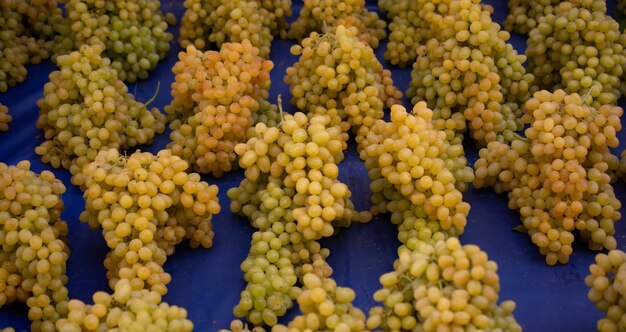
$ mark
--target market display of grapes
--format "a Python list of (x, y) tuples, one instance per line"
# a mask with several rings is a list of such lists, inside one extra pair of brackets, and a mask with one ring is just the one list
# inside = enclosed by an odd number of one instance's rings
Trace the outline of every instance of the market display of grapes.
[[(303, 0), (187, 0), (180, 2), (153, 0), (0, 0), (0, 158), (0, 205), (0, 331), (23, 330), (18, 312), (22, 309), (32, 331), (190, 331), (195, 330), (299, 332), (310, 331), (496, 331), (596, 329), (603, 332), (624, 330), (626, 259), (621, 238), (626, 151), (620, 151), (623, 109), (618, 104), (625, 90), (626, 37), (613, 17), (625, 9), (622, 1), (588, 0), (497, 1), (465, 0)], [(511, 33), (528, 36), (524, 55), (513, 47)], [(151, 99), (143, 84), (125, 85), (147, 79), (160, 82)], [(93, 262), (100, 265), (101, 279), (84, 280)], [(43, 74), (32, 67), (25, 69), (45, 61), (55, 67)], [(188, 250), (199, 247), (216, 248), (204, 254)], [(528, 236), (541, 255), (533, 255)], [(285, 81), (270, 88), (272, 78)], [(550, 321), (535, 318), (549, 313)]]

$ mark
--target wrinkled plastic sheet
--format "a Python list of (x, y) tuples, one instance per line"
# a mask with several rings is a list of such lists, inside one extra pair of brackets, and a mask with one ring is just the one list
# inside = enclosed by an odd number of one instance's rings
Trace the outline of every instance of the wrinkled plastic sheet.
[[(517, 301), (516, 318), (526, 331), (596, 331), (596, 322), (602, 315), (587, 298), (587, 290), (584, 280), (595, 254), (577, 242), (569, 264), (552, 267), (547, 266), (528, 236), (512, 229), (520, 223), (518, 213), (508, 209), (506, 195), (497, 195), (491, 189), (479, 190), (471, 188), (463, 198), (472, 205), (465, 234), (460, 237), (463, 244), (478, 244), (498, 264), (501, 284), (500, 299)], [(241, 170), (217, 179), (205, 175), (203, 180), (219, 185), (222, 212), (213, 218), (215, 235), (213, 249), (191, 249), (185, 244), (178, 245), (174, 255), (169, 256), (164, 269), (173, 276), (163, 300), (187, 309), (196, 331), (214, 331), (228, 327), (233, 317), (232, 310), (246, 284), (239, 266), (247, 254), (253, 229), (247, 220), (231, 213), (225, 191), (235, 186), (244, 178)], [(67, 190), (63, 197), (66, 209), (62, 216), (69, 224), (69, 243), (71, 254), (67, 267), (69, 295), (89, 303), (95, 291), (109, 291), (103, 263), (107, 248), (99, 230), (91, 230), (77, 219), (84, 206), (84, 201), (78, 188), (71, 185), (69, 171), (55, 169), (41, 162), (33, 149), (42, 142), (42, 133), (35, 125), (38, 114), (37, 100), (42, 97), (43, 87), (55, 65), (48, 61), (38, 65), (28, 66), (28, 79), (0, 96), (0, 102), (8, 106), (13, 119), (8, 132), (0, 133), (0, 162), (15, 164), (21, 160), (30, 160), (34, 171), (51, 170), (66, 184)], [(378, 279), (380, 275), (391, 270), (398, 246), (396, 227), (390, 223), (388, 214), (376, 218), (368, 224), (354, 224), (336, 236), (320, 241), (332, 251), (328, 261), (334, 270), (333, 276), (339, 285), (352, 287), (358, 294), (354, 304), (366, 312), (375, 304), (371, 296), (380, 286)], [(153, 105), (161, 109), (171, 101), (170, 86), (174, 79), (171, 69), (181, 48), (173, 42), (168, 57), (161, 62), (148, 79), (128, 86), (140, 102), (149, 100), (155, 92), (160, 81), (161, 86)], [(340, 166), (340, 178), (350, 186), (357, 209), (366, 209), (369, 205), (369, 181), (367, 173), (352, 144)], [(298, 59), (288, 53), (293, 41), (276, 40), (272, 47), (271, 58), (275, 63), (272, 78), (271, 99), (275, 102), (277, 94), (282, 94), (286, 110), (292, 112), (296, 109), (288, 103), (290, 96), (288, 87), (283, 81), (284, 71)], [(0, 327), (12, 326), (19, 330), (29, 330), (26, 304), (11, 304), (0, 309)], [(392, 70), (395, 82), (404, 92), (409, 82), (411, 69), (398, 69), (383, 61), (384, 66)], [(507, 13), (506, 0), (486, 0), (495, 7), (494, 21), (502, 22)], [(142, 149), (155, 153), (169, 142), (169, 130), (156, 138), (154, 144)], [(182, 1), (162, 0), (163, 8), (181, 17), (183, 10)], [(625, 222), (616, 224), (619, 249), (626, 249)], [(471, 164), (477, 159), (477, 150), (471, 141), (466, 139), (466, 153)], [(512, 42), (518, 51), (523, 52), (525, 45), (524, 37), (513, 35)], [(621, 182), (616, 185), (616, 193), (622, 201), (626, 196), (625, 186)], [(285, 323), (299, 312), (294, 309), (279, 321)], [(385, 47), (384, 43), (376, 52), (381, 60)], [(613, 13), (614, 5), (611, 1), (608, 12)], [(171, 29), (177, 36), (178, 25)], [(375, 8), (375, 1), (367, 2)], [(294, 7), (302, 3), (295, 0)], [(616, 152), (623, 150), (623, 144)]]

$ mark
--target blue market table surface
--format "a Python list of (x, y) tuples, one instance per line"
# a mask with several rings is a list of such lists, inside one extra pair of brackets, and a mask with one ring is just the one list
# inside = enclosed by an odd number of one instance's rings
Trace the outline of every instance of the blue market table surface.
[[(588, 299), (584, 279), (596, 253), (590, 251), (582, 244), (576, 244), (569, 264), (549, 267), (527, 235), (512, 230), (520, 222), (518, 213), (507, 208), (507, 198), (492, 191), (470, 188), (463, 198), (472, 205), (466, 230), (460, 238), (462, 243), (479, 245), (498, 264), (501, 283), (500, 300), (513, 300), (517, 303), (516, 318), (526, 331), (594, 331), (601, 314)], [(238, 185), (243, 176), (243, 171), (236, 171), (219, 178), (203, 176), (204, 180), (219, 186), (222, 212), (214, 217), (214, 246), (210, 249), (192, 249), (184, 244), (178, 246), (174, 255), (169, 256), (164, 268), (173, 277), (164, 301), (187, 309), (196, 331), (214, 331), (228, 327), (233, 317), (232, 309), (245, 285), (239, 265), (247, 255), (253, 229), (247, 220), (230, 212), (227, 190)], [(35, 125), (38, 114), (37, 99), (41, 98), (49, 73), (57, 68), (49, 61), (42, 64), (29, 66), (27, 81), (0, 95), (0, 103), (7, 105), (13, 118), (8, 132), (0, 133), (0, 162), (15, 164), (21, 160), (31, 160), (33, 171), (51, 170), (67, 185), (67, 192), (62, 196), (67, 210), (61, 216), (69, 223), (69, 243), (71, 254), (67, 269), (70, 296), (91, 303), (91, 295), (97, 291), (109, 291), (102, 262), (108, 249), (99, 230), (92, 230), (77, 218), (85, 206), (79, 187), (71, 186), (69, 172), (42, 163), (33, 150), (42, 142), (42, 133)], [(357, 294), (355, 305), (367, 313), (376, 303), (371, 296), (380, 286), (378, 279), (380, 275), (391, 270), (399, 243), (395, 226), (389, 222), (389, 215), (382, 215), (366, 224), (354, 224), (336, 236), (321, 241), (331, 252), (328, 262), (334, 269), (333, 276), (339, 285), (353, 288)], [(153, 104), (161, 110), (171, 101), (169, 86), (175, 79), (171, 71), (181, 48), (172, 41), (172, 50), (151, 74), (149, 79), (128, 86), (140, 102), (150, 99), (160, 82), (161, 88)], [(370, 192), (366, 169), (352, 146), (340, 166), (340, 179), (350, 186), (357, 209), (368, 209)], [(272, 46), (271, 58), (275, 64), (272, 74), (271, 98), (274, 102), (278, 94), (289, 100), (289, 88), (283, 81), (284, 71), (298, 59), (288, 52), (294, 41), (277, 39)], [(29, 329), (26, 304), (13, 304), (0, 309), (0, 328), (11, 326), (20, 331)], [(404, 92), (409, 83), (410, 69), (394, 68), (381, 58), (386, 47), (384, 43), (376, 52), (385, 67), (391, 69), (395, 84)], [(494, 20), (502, 23), (508, 11), (505, 0), (485, 0), (495, 8)], [(162, 0), (162, 7), (180, 18), (184, 10), (182, 1)], [(155, 153), (169, 143), (169, 130), (143, 149)], [(620, 221), (616, 226), (618, 248), (626, 250), (626, 223)], [(471, 165), (477, 159), (477, 150), (467, 138), (466, 152)], [(524, 37), (513, 35), (511, 41), (518, 51), (523, 52), (525, 45)], [(623, 201), (626, 196), (626, 187), (622, 181), (615, 185), (618, 198)], [(626, 145), (626, 132), (619, 135), (623, 143), (615, 152), (620, 153)], [(294, 309), (279, 321), (285, 323), (298, 312)], [(298, 14), (301, 1), (294, 1), (294, 16)], [(609, 0), (609, 13), (614, 13), (614, 2)], [(179, 24), (171, 28), (177, 37)], [(293, 106), (285, 105), (288, 111), (295, 111)], [(374, 8), (376, 1), (368, 1)]]

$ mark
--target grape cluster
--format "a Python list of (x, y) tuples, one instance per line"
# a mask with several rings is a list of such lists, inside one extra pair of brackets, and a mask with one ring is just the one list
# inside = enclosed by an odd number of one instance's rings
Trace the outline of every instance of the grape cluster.
[[(585, 6), (576, 1), (564, 1), (554, 8), (554, 13), (545, 15), (534, 29), (530, 31), (526, 53), (529, 59), (528, 71), (533, 73), (536, 79), (536, 84), (542, 89), (563, 88), (569, 93), (590, 94), (593, 98), (593, 106), (615, 104), (622, 94), (623, 86), (621, 82), (626, 64), (626, 53), (620, 37), (619, 23), (606, 14), (606, 3), (599, 1), (603, 6)], [(581, 3), (592, 2), (588, 0)]]
[[(309, 117), (303, 113), (298, 112), (293, 115), (284, 115), (279, 127), (272, 127), (260, 122), (248, 131), (250, 137), (246, 143), (237, 145), (234, 151), (240, 156), (239, 165), (245, 169), (245, 178), (238, 187), (229, 190), (228, 195), (231, 199), (231, 210), (247, 217), (258, 231), (253, 234), (250, 252), (241, 266), (247, 285), (234, 311), (236, 317), (245, 318), (252, 324), (273, 326), (277, 324), (277, 318), (284, 315), (302, 291), (297, 282), (302, 283), (306, 274), (313, 274), (322, 279), (330, 278), (332, 270), (325, 260), (329, 253), (327, 249), (321, 247), (317, 240), (335, 233), (337, 227), (346, 227), (353, 221), (367, 221), (372, 217), (367, 213), (358, 213), (350, 200), (350, 192), (346, 185), (338, 181), (338, 169), (336, 164), (343, 159), (343, 151), (346, 147), (347, 136), (340, 127), (332, 124), (329, 115), (313, 114)], [(244, 330), (241, 326), (232, 330)], [(232, 323), (236, 328), (240, 323)]]
[(433, 36), (417, 49), (418, 55), (411, 74), (411, 81), (407, 94), (413, 103), (424, 100), (434, 112), (433, 119), (436, 129), (448, 131), (448, 139), (462, 139), (461, 135), (466, 129), (466, 121), (471, 135), (481, 146), (493, 141), (511, 141), (515, 132), (522, 129), (520, 104), (528, 98), (533, 76), (527, 73), (523, 65), (525, 57), (517, 53), (507, 41), (511, 35), (491, 20), (491, 14), (477, 3), (467, 0), (445, 0), (445, 5), (436, 6), (430, 3), (418, 2), (423, 9), (419, 11), (420, 19), (425, 20), (428, 32)]
[(199, 174), (186, 172), (190, 165), (167, 149), (161, 150), (156, 156), (147, 152), (136, 152), (128, 157), (123, 156), (115, 149), (109, 149), (98, 154), (94, 161), (83, 168), (85, 180), (84, 190), (85, 210), (80, 216), (81, 222), (88, 222), (91, 228), (101, 227), (103, 235), (110, 250), (104, 263), (111, 288), (115, 288), (120, 280), (129, 280), (133, 290), (149, 289), (162, 295), (166, 293), (170, 277), (163, 269), (166, 257), (174, 252), (174, 246), (185, 239), (190, 240), (191, 247), (211, 248), (213, 236), (211, 216), (220, 212), (220, 206), (217, 198), (218, 188), (201, 181)]
[(626, 150), (624, 150), (623, 152), (622, 150), (621, 156), (619, 160), (619, 172), (617, 172), (621, 175), (622, 179), (626, 179)]
[(182, 47), (186, 48), (191, 45), (202, 50), (208, 49), (211, 43), (220, 47), (225, 43), (240, 43), (247, 39), (259, 50), (262, 57), (269, 58), (271, 43), (274, 36), (280, 33), (284, 35), (287, 24), (285, 18), (291, 15), (291, 0), (272, 1), (268, 0), (185, 0), (184, 5), (186, 9), (182, 19), (179, 42)]
[(55, 327), (58, 331), (68, 332), (93, 331), (193, 331), (193, 323), (187, 319), (187, 311), (183, 308), (170, 305), (162, 301), (161, 296), (158, 292), (134, 289), (129, 280), (123, 280), (116, 284), (113, 294), (102, 292), (97, 292), (92, 296), (94, 304), (86, 304), (79, 300), (71, 300), (67, 306), (69, 312), (66, 318), (57, 321)]
[(346, 1), (330, 0), (304, 0), (304, 3), (297, 19), (291, 24), (287, 33), (287, 37), (293, 39), (301, 39), (306, 37), (313, 32), (320, 32), (327, 33), (332, 32), (339, 26), (345, 26), (354, 27), (357, 31), (358, 38), (373, 48), (377, 48), (382, 40), (386, 37), (386, 22), (378, 17), (378, 13), (368, 11), (365, 6), (365, 0), (350, 0)]
[(416, 104), (410, 115), (403, 106), (396, 105), (391, 108), (391, 121), (378, 120), (370, 127), (362, 127), (360, 134), (363, 138), (359, 143), (361, 157), (369, 171), (371, 182), (373, 214), (392, 212), (391, 221), (399, 225), (399, 240), (404, 243), (412, 238), (420, 238), (426, 241), (432, 237), (436, 239), (461, 233), (467, 222), (466, 218), (469, 212), (469, 204), (463, 202), (462, 192), (473, 179), (473, 173), (467, 165), (462, 145), (449, 142), (444, 132), (433, 128), (432, 120), (433, 113), (423, 102)]
[(66, 222), (59, 218), (64, 207), (61, 195), (66, 191), (63, 183), (55, 177), (53, 173), (45, 171), (39, 174), (32, 172), (28, 161), (21, 161), (15, 167), (0, 163), (0, 235), (0, 307), (18, 301), (26, 303), (29, 308), (28, 317), (32, 322), (31, 329), (35, 331), (52, 331), (55, 321), (67, 315), (68, 305), (68, 297), (66, 268), (69, 252), (65, 240), (68, 231)]
[(25, 80), (27, 72), (25, 65), (32, 63), (38, 63), (52, 56), (69, 51), (73, 45), (70, 39), (66, 37), (67, 27), (60, 8), (55, 0), (26, 0), (24, 1), (4, 1), (0, 7), (0, 92), (4, 92), (10, 87)]
[(440, 240), (431, 244), (418, 240), (409, 245), (400, 247), (398, 251), (399, 258), (394, 262), (394, 271), (385, 274), (380, 277), (380, 282), (383, 287), (374, 294), (374, 300), (382, 302), (382, 306), (372, 308), (367, 322), (368, 329), (427, 331), (481, 330), (496, 331), (522, 331), (512, 314), (516, 304), (510, 300), (497, 304), (500, 287), (496, 263), (489, 260), (487, 254), (475, 245), (461, 245), (457, 238), (452, 237), (446, 240)]
[(147, 105), (139, 102), (128, 92), (128, 88), (118, 77), (117, 71), (111, 68), (110, 60), (102, 56), (102, 47), (97, 46), (82, 46), (80, 50), (56, 58), (60, 69), (51, 73), (49, 82), (44, 85), (44, 97), (38, 101), (40, 112), (36, 126), (44, 131), (45, 141), (35, 149), (45, 163), (50, 163), (54, 168), (65, 167), (74, 175), (72, 182), (78, 186), (84, 183), (80, 174), (83, 166), (94, 160), (98, 152), (106, 148), (126, 149), (143, 144), (149, 144), (155, 135), (164, 131), (165, 116), (156, 109), (148, 110)]
[(219, 52), (215, 51), (202, 52), (193, 46), (188, 46), (187, 50), (179, 54), (179, 61), (174, 67), (175, 81), (172, 85), (172, 103), (164, 109), (170, 115), (172, 132), (170, 136), (172, 141), (168, 146), (173, 152), (192, 164), (195, 170), (201, 173), (211, 173), (215, 176), (220, 176), (236, 167), (236, 155), (234, 151), (236, 144), (245, 142), (247, 130), (252, 126), (254, 120), (253, 115), (258, 111), (268, 110), (272, 107), (267, 101), (269, 93), (270, 79), (269, 73), (273, 67), (273, 63), (260, 57), (259, 50), (245, 39), (242, 43), (224, 43)]
[(85, 45), (99, 45), (103, 50), (102, 55), (112, 60), (110, 66), (117, 71), (121, 81), (132, 82), (142, 79), (146, 79), (150, 70), (154, 69), (159, 61), (164, 58), (169, 50), (169, 42), (173, 39), (173, 35), (167, 31), (168, 23), (173, 16), (168, 15), (167, 19), (160, 9), (160, 0), (118, 1), (66, 0), (65, 7), (70, 27), (70, 35), (78, 47)]
[(338, 287), (335, 281), (331, 278), (321, 278), (314, 274), (306, 274), (303, 278), (303, 289), (297, 299), (302, 315), (295, 317), (287, 326), (283, 325), (277, 325), (273, 327), (272, 332), (320, 331), (333, 331), (346, 332), (353, 331), (357, 332), (366, 330), (365, 322), (366, 318), (365, 314), (351, 303), (355, 300), (355, 293), (352, 289), (344, 287)]
[(610, 183), (609, 166), (614, 163), (609, 148), (619, 144), (616, 134), (621, 128), (620, 117), (624, 111), (619, 107), (607, 105), (596, 108), (589, 106), (589, 99), (575, 94), (567, 94), (562, 90), (557, 90), (553, 93), (543, 90), (536, 93), (526, 104), (527, 115), (530, 119), (530, 126), (525, 132), (526, 138), (519, 137), (508, 144), (493, 142), (479, 152), (480, 159), (475, 162), (475, 188), (493, 186), (497, 192), (509, 192), (509, 207), (520, 211), (522, 222), (532, 240), (539, 248), (549, 265), (567, 262), (571, 254), (575, 230), (579, 231), (581, 238), (587, 241), (591, 250), (615, 249), (616, 244), (614, 224), (621, 216), (619, 210), (621, 203), (616, 197)]
[(378, 119), (383, 119), (384, 107), (399, 103), (403, 95), (393, 84), (391, 73), (382, 66), (369, 45), (359, 40), (356, 28), (339, 25), (334, 32), (321, 35), (315, 32), (301, 41), (301, 45), (292, 46), (291, 53), (299, 56), (299, 60), (293, 66), (288, 68), (284, 80), (289, 85), (292, 96), (291, 103), (301, 110), (310, 114), (327, 114), (332, 117), (332, 124), (347, 122), (341, 126), (345, 132), (351, 127), (368, 126)]
[(512, 0), (507, 3), (509, 10), (509, 12), (503, 24), (504, 28), (508, 31), (524, 35), (526, 35), (539, 24), (541, 17), (554, 13), (554, 7), (563, 1), (559, 0)]
[(8, 125), (9, 123), (12, 119), (11, 115), (8, 114), (8, 108), (4, 105), (0, 104), (0, 131), (8, 131), (9, 127)]
[(600, 310), (607, 315), (597, 322), (597, 329), (602, 332), (615, 331), (620, 331), (626, 329), (626, 323), (624, 319), (626, 288), (626, 253), (620, 250), (611, 250), (607, 253), (599, 253), (595, 258), (595, 262), (589, 266), (590, 274), (586, 276), (585, 283), (590, 289), (588, 293), (588, 297), (595, 305)]

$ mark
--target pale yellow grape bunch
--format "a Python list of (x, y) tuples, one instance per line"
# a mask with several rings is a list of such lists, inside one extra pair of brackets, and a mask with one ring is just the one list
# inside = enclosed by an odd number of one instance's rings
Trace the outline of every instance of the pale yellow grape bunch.
[(148, 109), (146, 104), (136, 101), (133, 95), (128, 92), (128, 88), (118, 77), (117, 71), (111, 68), (110, 60), (102, 56), (102, 46), (82, 46), (80, 50), (56, 58), (60, 69), (49, 74), (50, 81), (44, 85), (44, 97), (37, 102), (40, 109), (37, 127), (43, 130), (45, 141), (34, 150), (41, 157), (43, 162), (51, 164), (55, 168), (67, 168), (74, 176), (71, 181), (76, 185), (82, 185), (84, 181), (81, 175), (82, 167), (95, 159), (99, 151), (110, 148), (128, 149), (138, 145), (150, 144), (156, 134), (164, 131), (165, 116), (156, 108)]
[(626, 253), (620, 250), (611, 250), (607, 253), (600, 253), (596, 255), (595, 260), (589, 267), (590, 274), (585, 277), (585, 284), (589, 287), (588, 296), (589, 300), (593, 302), (597, 308), (605, 313), (605, 317), (601, 318), (597, 323), (598, 330), (602, 332), (619, 331), (626, 329), (626, 323), (624, 317), (626, 290)]
[(183, 5), (186, 9), (182, 19), (180, 33), (179, 43), (184, 49), (191, 45), (202, 50), (209, 50), (211, 43), (221, 47), (223, 43), (234, 42), (242, 42), (247, 39), (256, 47), (260, 49), (260, 55), (265, 58), (269, 58), (271, 43), (275, 35), (284, 34), (287, 25), (286, 18), (291, 15), (291, 0), (281, 0), (275, 1), (261, 0), (185, 0)]
[(361, 151), (360, 156), (369, 170), (373, 195), (372, 199), (376, 212), (402, 212), (411, 209), (417, 217), (438, 222), (442, 230), (454, 228), (463, 229), (467, 222), (466, 218), (469, 211), (469, 204), (462, 201), (462, 191), (473, 178), (471, 170), (467, 167), (462, 145), (452, 144), (446, 140), (445, 132), (433, 128), (431, 120), (433, 112), (423, 103), (418, 103), (410, 114), (404, 107), (397, 105), (391, 108), (391, 122), (379, 120), (370, 128), (362, 128), (361, 135), (365, 139), (359, 143)]
[(8, 114), (8, 108), (4, 105), (0, 104), (0, 131), (8, 131), (9, 127), (8, 125), (9, 123), (12, 119), (11, 115)]
[(602, 6), (591, 5), (593, 0), (579, 1), (570, 0), (561, 3), (555, 7), (554, 12), (543, 17), (537, 26), (530, 32), (526, 54), (529, 59), (528, 71), (534, 74), (538, 88), (547, 89), (563, 88), (569, 93), (589, 94), (592, 98), (591, 104), (597, 106), (616, 103), (623, 91), (622, 81), (626, 64), (626, 52), (620, 39), (621, 35), (618, 22), (607, 14), (604, 1), (598, 1)]
[[(531, 30), (537, 27), (542, 21), (544, 16), (554, 13), (556, 7), (562, 2), (568, 2), (567, 0), (512, 0), (508, 2), (509, 13), (503, 24), (504, 28), (508, 31), (524, 35), (528, 34)], [(606, 12), (606, 0), (569, 0), (569, 2), (576, 4), (578, 6), (587, 8), (596, 11), (600, 10)], [(619, 8), (619, 1), (617, 1), (618, 5)]]
[(523, 128), (520, 118), (522, 112), (521, 105), (529, 96), (529, 90), (534, 78), (524, 69), (525, 56), (517, 53), (508, 41), (511, 35), (492, 20), (490, 12), (483, 8), (479, 3), (468, 0), (445, 0), (446, 6), (439, 6), (420, 0), (418, 4), (425, 9), (419, 11), (420, 18), (426, 22), (426, 34), (432, 39), (426, 39), (417, 50), (417, 56), (411, 75), (411, 83), (406, 93), (413, 103), (425, 100), (434, 112), (433, 120), (436, 128), (447, 131), (448, 139), (462, 140), (464, 132), (468, 129), (471, 136), (479, 145), (483, 146), (492, 141), (511, 141), (515, 133)]
[(504, 28), (508, 31), (524, 35), (528, 34), (531, 30), (537, 26), (540, 21), (540, 18), (554, 12), (554, 6), (558, 5), (563, 0), (512, 0), (507, 3), (509, 9), (509, 13), (503, 23)]
[(337, 27), (341, 25), (353, 27), (357, 29), (357, 36), (364, 42), (373, 48), (377, 48), (386, 35), (385, 29), (386, 25), (385, 21), (379, 18), (377, 13), (368, 11), (365, 6), (365, 0), (349, 0), (345, 1), (329, 0), (305, 0), (302, 8), (297, 19), (290, 25), (287, 34), (287, 38), (298, 39), (304, 38), (312, 32), (316, 32), (327, 33), (332, 31)]
[(52, 331), (56, 320), (67, 316), (68, 298), (66, 267), (69, 252), (65, 240), (68, 231), (66, 222), (59, 218), (64, 208), (61, 196), (65, 191), (65, 187), (61, 181), (55, 178), (54, 174), (48, 171), (37, 174), (31, 171), (29, 161), (21, 161), (15, 167), (0, 163), (0, 242), (0, 307), (17, 301), (26, 303), (29, 309), (28, 316), (32, 323), (30, 328), (34, 331)]
[(291, 103), (304, 112), (318, 114), (328, 114), (333, 118), (332, 123), (347, 121), (349, 125), (356, 128), (362, 125), (370, 126), (376, 119), (382, 119), (384, 108), (398, 103), (403, 94), (392, 84), (391, 73), (382, 66), (376, 57), (372, 48), (358, 38), (358, 31), (353, 27), (338, 25), (334, 31), (323, 34), (313, 32), (298, 45), (292, 47), (291, 54), (299, 56), (298, 62), (288, 69), (284, 80), (289, 85), (292, 96)]
[(85, 45), (100, 45), (103, 49), (103, 55), (111, 60), (111, 67), (118, 71), (118, 75), (122, 81), (131, 82), (147, 78), (151, 70), (155, 68), (158, 62), (166, 56), (169, 50), (169, 42), (173, 39), (173, 35), (167, 31), (169, 25), (160, 9), (160, 0), (119, 1), (105, 0), (65, 0), (65, 7), (71, 30), (70, 35), (78, 47)]
[(192, 46), (188, 46), (187, 51), (179, 53), (179, 61), (174, 67), (175, 81), (172, 85), (173, 100), (166, 110), (170, 117), (172, 133), (170, 135), (172, 142), (167, 146), (177, 155), (190, 162), (195, 170), (201, 173), (211, 173), (216, 177), (237, 167), (234, 149), (237, 144), (245, 142), (247, 130), (251, 127), (254, 121), (253, 113), (271, 109), (268, 99), (270, 82), (270, 72), (273, 67), (273, 63), (260, 57), (258, 49), (246, 40), (241, 43), (224, 43), (219, 51), (201, 51)]
[(25, 65), (32, 63), (36, 64), (50, 57), (68, 52), (74, 44), (67, 36), (68, 27), (65, 23), (61, 9), (55, 0), (30, 0), (16, 1), (4, 1), (0, 7), (0, 92), (4, 92), (9, 88), (25, 80), (27, 72)]
[(60, 332), (101, 331), (168, 331), (185, 332), (193, 330), (193, 324), (187, 317), (186, 309), (163, 302), (160, 294), (153, 291), (133, 289), (129, 280), (122, 280), (116, 285), (113, 293), (97, 292), (92, 296), (94, 304), (86, 304), (79, 300), (71, 300), (68, 305), (69, 313), (67, 317), (58, 321), (55, 326), (56, 330)]
[[(330, 277), (332, 270), (325, 260), (330, 251), (320, 247), (316, 239), (334, 234), (338, 227), (348, 227), (352, 221), (367, 221), (371, 217), (368, 213), (358, 214), (349, 198), (351, 194), (347, 186), (337, 180), (338, 172), (337, 164), (343, 157), (347, 136), (338, 126), (330, 125), (330, 116), (319, 114), (308, 116), (298, 111), (295, 115), (285, 115), (279, 127), (269, 127), (262, 123), (255, 125), (249, 132), (250, 138), (246, 143), (237, 145), (235, 151), (240, 156), (239, 165), (246, 170), (244, 179), (239, 186), (228, 191), (232, 211), (248, 217), (252, 225), (259, 229), (253, 236), (249, 254), (241, 265), (247, 285), (233, 311), (235, 316), (246, 319), (255, 326), (263, 325), (276, 326), (278, 317), (283, 316), (301, 291), (295, 281), (310, 273), (322, 278)], [(235, 328), (240, 324), (234, 323), (233, 330), (243, 330)]]
[(82, 171), (85, 178), (85, 210), (80, 216), (80, 221), (88, 222), (91, 228), (100, 228), (110, 250), (104, 262), (112, 289), (120, 280), (129, 279), (134, 290), (148, 289), (165, 295), (170, 277), (163, 269), (166, 257), (174, 252), (175, 245), (187, 239), (193, 249), (199, 246), (210, 248), (213, 243), (212, 216), (221, 210), (217, 197), (218, 187), (201, 181), (198, 173), (188, 173), (189, 164), (171, 153), (169, 149), (161, 150), (156, 156), (147, 152), (136, 152), (128, 157), (123, 156), (115, 148), (100, 152), (93, 162), (85, 166)]
[(303, 290), (298, 297), (298, 303), (302, 315), (295, 317), (287, 326), (283, 325), (277, 325), (272, 328), (273, 332), (321, 331), (352, 332), (367, 331), (365, 324), (366, 317), (364, 313), (352, 304), (356, 296), (352, 289), (345, 287), (338, 287), (334, 279), (330, 278), (321, 278), (314, 274), (305, 274), (303, 280)]
[(549, 265), (567, 262), (572, 252), (572, 243), (577, 232), (592, 250), (615, 249), (616, 244), (614, 223), (622, 217), (618, 209), (622, 206), (611, 186), (610, 167), (616, 167), (614, 158), (609, 149), (619, 144), (616, 134), (621, 130), (620, 117), (624, 111), (619, 107), (607, 105), (596, 108), (589, 106), (589, 97), (582, 97), (577, 94), (567, 94), (561, 89), (552, 93), (542, 90), (525, 104), (530, 126), (525, 132), (526, 138), (516, 138), (510, 145), (494, 142), (479, 152), (480, 159), (475, 162), (475, 187), (494, 186), (497, 192), (509, 191), (509, 207), (520, 211), (522, 221), (532, 240), (539, 248)]
[(380, 282), (383, 288), (374, 293), (374, 300), (382, 302), (382, 306), (371, 308), (367, 323), (367, 329), (380, 329), (391, 331), (470, 331), (474, 330), (497, 331), (522, 331), (512, 314), (516, 304), (511, 301), (506, 301), (498, 305), (500, 286), (496, 263), (488, 259), (488, 255), (476, 245), (461, 245), (458, 239), (453, 237), (446, 240), (438, 241), (432, 244), (417, 240), (406, 246), (401, 246), (398, 250), (398, 258), (394, 263), (394, 271), (381, 275)]

